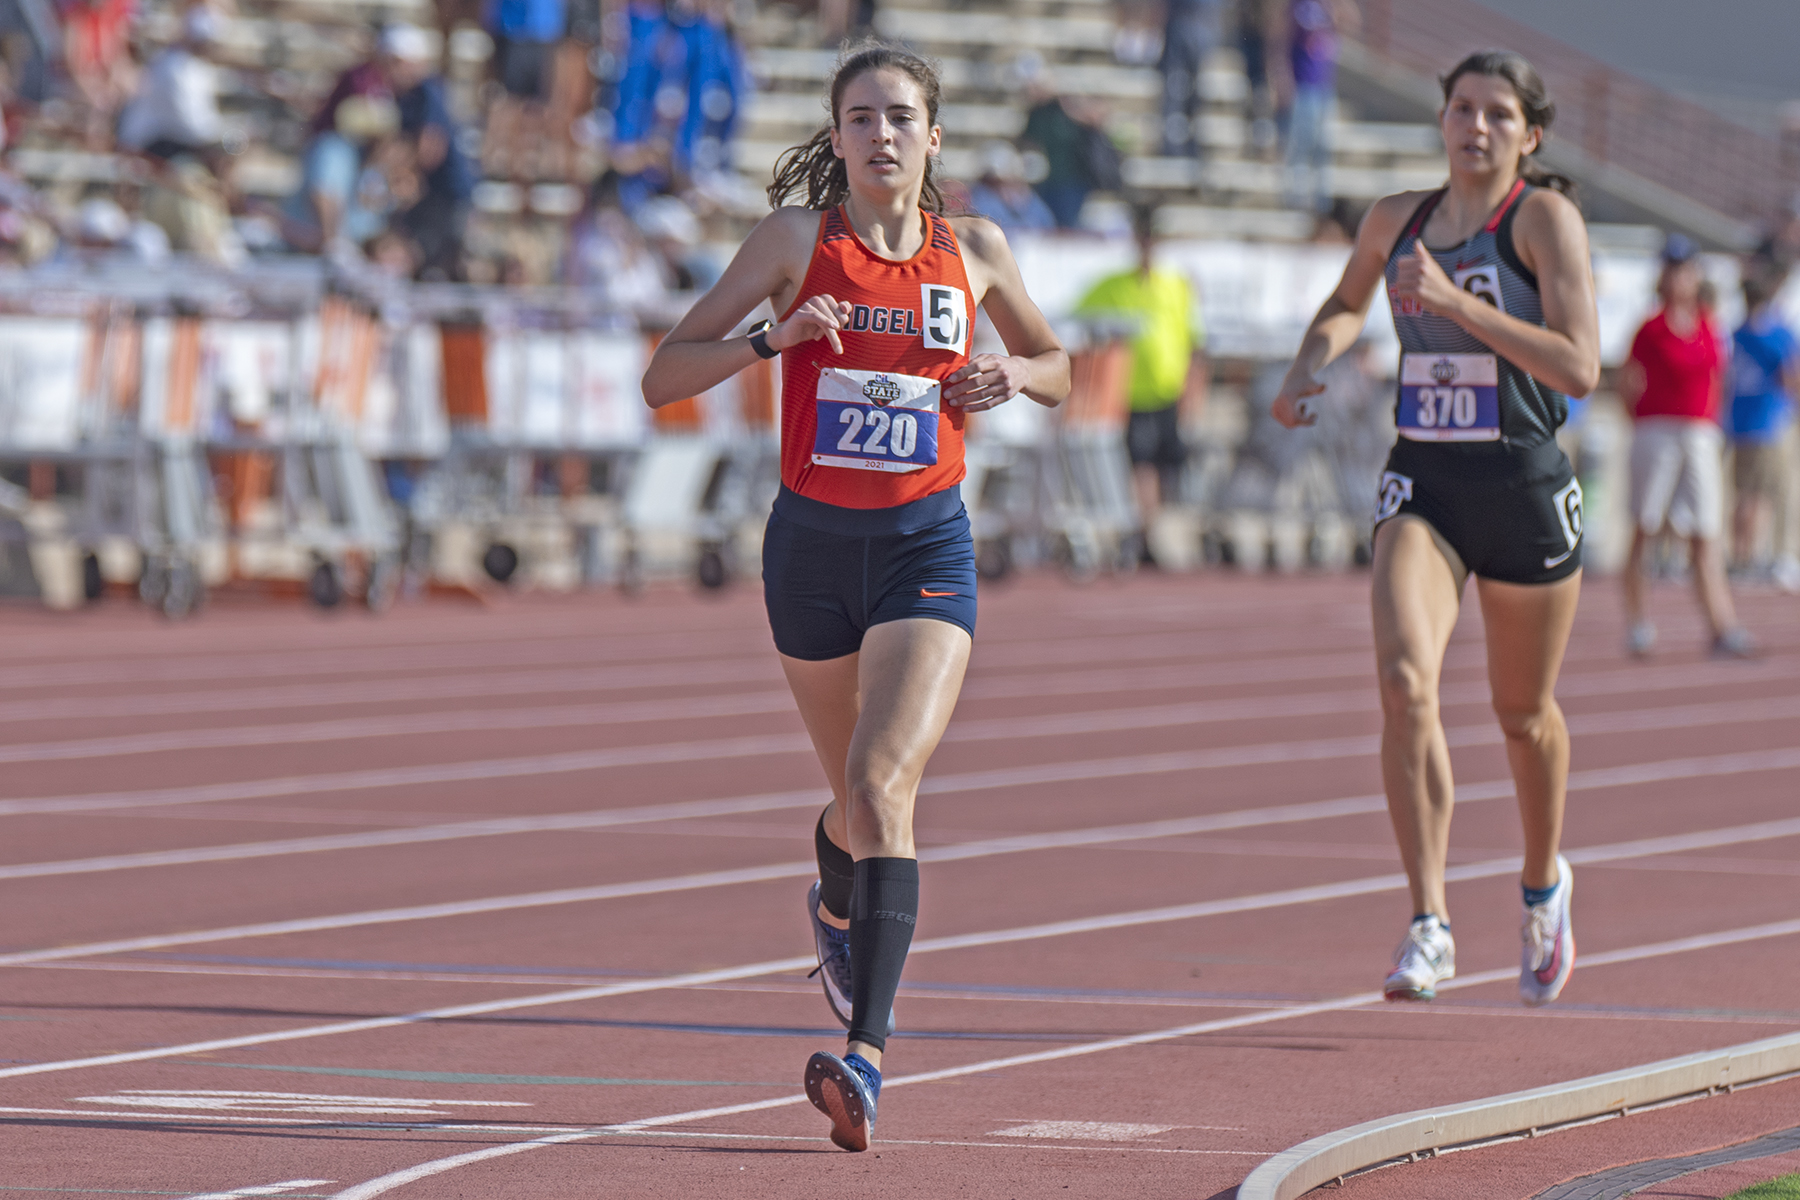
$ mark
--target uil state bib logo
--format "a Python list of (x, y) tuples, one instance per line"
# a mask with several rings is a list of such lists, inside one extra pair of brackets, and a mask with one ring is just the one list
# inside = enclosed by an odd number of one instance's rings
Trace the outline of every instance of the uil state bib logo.
[(1461, 373), (1457, 365), (1445, 356), (1432, 365), (1430, 375), (1441, 385), (1453, 384), (1459, 377)]
[(902, 389), (887, 375), (881, 373), (863, 384), (860, 390), (863, 395), (878, 407), (884, 407), (902, 398)]

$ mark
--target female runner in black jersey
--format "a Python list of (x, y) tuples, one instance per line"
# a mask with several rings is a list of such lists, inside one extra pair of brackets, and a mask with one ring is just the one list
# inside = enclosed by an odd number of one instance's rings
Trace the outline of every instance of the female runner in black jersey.
[(1400, 434), (1382, 481), (1375, 539), (1373, 611), (1379, 685), (1384, 713), (1381, 760), (1389, 810), (1409, 879), (1414, 917), (1383, 989), (1389, 999), (1432, 1000), (1438, 983), (1455, 974), (1444, 878), (1453, 800), (1451, 765), (1438, 702), (1440, 672), (1467, 575), (1475, 575), (1486, 631), (1492, 703), (1504, 735), (1524, 830), (1521, 996), (1527, 1004), (1546, 1004), (1559, 994), (1573, 964), (1569, 863), (1558, 853), (1569, 762), (1568, 731), (1553, 691), (1575, 612), (1580, 584), (1581, 491), (1553, 436), (1567, 413), (1566, 395), (1587, 395), (1599, 379), (1598, 327), (1585, 225), (1562, 180), (1544, 175), (1532, 160), (1555, 113), (1538, 74), (1517, 54), (1486, 52), (1467, 57), (1444, 77), (1440, 125), (1451, 165), (1447, 188), (1387, 196), (1371, 208), (1339, 285), (1315, 318), (1272, 406), (1272, 415), (1289, 428), (1314, 421), (1303, 400), (1322, 391), (1319, 369), (1353, 345), (1384, 275), (1403, 351), (1397, 421)]

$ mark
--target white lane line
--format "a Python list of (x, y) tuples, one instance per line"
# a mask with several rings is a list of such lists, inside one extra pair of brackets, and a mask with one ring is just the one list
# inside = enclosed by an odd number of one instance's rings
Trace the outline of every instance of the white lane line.
[[(809, 955), (730, 967), (435, 1008), (430, 1010), (67, 1060), (19, 1065), (0, 1069), (0, 1079), (208, 1053), (251, 1046), (303, 1040), (663, 990), (683, 989), (804, 969), (816, 965), (816, 956)], [(996, 945), (1263, 910), (1327, 900), (1350, 898), (1405, 888), (1405, 875), (1392, 874), (1266, 893), (916, 941), (909, 952), (913, 955)], [(1565, 851), (1572, 862), (1590, 862), (1705, 847), (1800, 836), (1800, 818)], [(1446, 878), (1458, 882), (1517, 873), (1523, 860), (1511, 856), (1452, 868)], [(0, 965), (19, 965), (96, 952), (91, 947), (67, 947), (5, 956)], [(158, 939), (138, 939), (139, 946)]]
[[(1379, 992), (1363, 992), (1330, 1000), (1180, 1026), (1101, 1041), (1000, 1058), (885, 1080), (884, 1089), (927, 1083), (1154, 1044), (1184, 1038), (1386, 1003)], [(331, 1200), (370, 1200), (402, 1186), (472, 1164), (540, 1148), (624, 1132), (689, 1123), (807, 1103), (803, 1093), (762, 1101), (671, 1114), (487, 1148), (415, 1165), (359, 1184), (336, 1194)], [(1790, 921), (1582, 956), (1583, 968), (1632, 961), (1800, 933), (1800, 921)], [(1440, 985), (1441, 990), (1472, 987), (1515, 979), (1518, 971), (1510, 967), (1464, 976)]]
[(784, 690), (658, 700), (635, 700), (598, 704), (367, 716), (324, 721), (196, 728), (47, 742), (0, 745), (0, 764), (97, 758), (203, 749), (282, 745), (463, 732), (509, 731), (576, 726), (603, 727), (646, 722), (669, 722), (795, 712), (791, 694)]
[[(487, 668), (515, 669), (523, 665), (570, 665), (571, 660), (602, 666), (654, 665), (655, 660), (760, 660), (773, 666), (765, 632), (711, 627), (705, 630), (619, 636), (618, 653), (596, 653), (594, 637), (574, 633), (558, 638), (513, 639), (470, 646), (461, 642), (398, 651), (383, 647), (247, 654), (218, 658), (191, 650), (166, 659), (46, 663), (0, 668), (0, 689), (108, 684), (190, 682), (332, 675), (387, 676), (403, 672), (472, 672)], [(1044, 645), (1038, 636), (1010, 640), (985, 637), (978, 652), (983, 668), (1168, 659), (1192, 647), (1204, 647), (1205, 658), (1229, 658), (1252, 654), (1299, 655), (1341, 649), (1341, 638), (1320, 639), (1316, 646), (1304, 640), (1307, 631), (1248, 635), (1220, 628), (1184, 637), (1130, 630), (1084, 630), (1081, 638)]]
[[(534, 833), (597, 829), (658, 821), (770, 811), (822, 802), (822, 792), (804, 791), (612, 810), (453, 822), (434, 825), (0, 866), (0, 879), (58, 876)], [(921, 796), (1098, 778), (1287, 763), (1372, 753), (1379, 743), (1371, 736), (1299, 741), (949, 774), (925, 779)], [(463, 780), (465, 768), (488, 766), (496, 775), (510, 773), (502, 764), (544, 762), (536, 759), (414, 768), (393, 768), (294, 779), (0, 803), (0, 815), (208, 803), (259, 796), (386, 786), (396, 776), (414, 784), (445, 776)], [(1800, 713), (1800, 696), (1780, 701), (1735, 701), (1570, 717), (1571, 729), (1588, 735), (1633, 733), (1662, 728), (1689, 728), (1710, 722), (1738, 724), (1759, 719), (1784, 720)], [(1632, 782), (1800, 766), (1800, 748), (1574, 772), (1570, 788), (1615, 785), (1596, 781), (1624, 770)], [(570, 771), (598, 762), (685, 761), (688, 747), (732, 750), (732, 742), (705, 742), (557, 755)], [(1484, 724), (1450, 728), (1445, 735), (1454, 747), (1500, 742), (1495, 726)], [(1458, 789), (1458, 800), (1488, 799), (1495, 783)], [(796, 749), (810, 749), (810, 742), (798, 735), (787, 735)], [(1187, 834), (1243, 825), (1183, 827)], [(994, 736), (1015, 736), (1013, 726), (1003, 721)], [(282, 786), (281, 792), (255, 791), (265, 784)], [(1045, 719), (1058, 730), (1064, 718)], [(756, 743), (774, 739), (736, 739)]]
[[(184, 751), (452, 733), (625, 724), (791, 713), (794, 706), (786, 689), (724, 695), (357, 717), (323, 721), (179, 729), (48, 742), (0, 744), (0, 764)], [(953, 742), (1052, 736), (1248, 720), (1378, 711), (1377, 697), (1370, 687), (1353, 690), (1225, 699), (1020, 717), (953, 721), (943, 740)], [(1564, 698), (1691, 687), (1696, 672), (1672, 672), (1664, 681), (1648, 680), (1636, 672), (1612, 672), (1572, 682), (1561, 690)], [(1800, 715), (1800, 696), (1714, 704), (1719, 716), (1696, 716), (1694, 720), (1776, 720)], [(1007, 675), (964, 689), (970, 699), (1055, 694), (1040, 681)], [(1490, 695), (1484, 683), (1470, 682), (1441, 687), (1440, 702), (1446, 706), (1485, 703)], [(1685, 709), (1670, 708), (1660, 728), (1688, 723)], [(1572, 726), (1587, 722), (1624, 719), (1624, 714), (1606, 713), (1572, 720)], [(1182, 684), (1194, 684), (1199, 667), (1179, 670)], [(202, 697), (211, 707), (236, 708), (225, 699)], [(1310, 664), (1295, 664), (1306, 669), (1300, 678), (1323, 678)], [(1204, 672), (1211, 688), (1222, 683), (1212, 672)], [(355, 702), (367, 703), (373, 695), (356, 694)], [(429, 690), (419, 698), (443, 698)], [(1359, 675), (1367, 664), (1356, 656)], [(1267, 681), (1260, 670), (1249, 677)]]
[(183, 1200), (234, 1200), (251, 1197), (274, 1196), (308, 1187), (332, 1184), (336, 1181), (319, 1179), (299, 1179), (264, 1185), (248, 1186), (225, 1191), (211, 1192), (189, 1196)]
[(675, 743), (452, 763), (397, 767), (193, 786), (0, 801), (0, 815), (9, 815), (116, 810), (247, 799), (578, 772), (619, 767), (812, 751), (811, 742), (801, 734)]
[[(700, 760), (813, 752), (805, 735), (769, 735), (596, 750), (170, 788), (0, 801), (0, 815), (106, 811), (435, 783), (540, 775)], [(920, 793), (969, 790), (1363, 756), (1377, 752), (1379, 740), (1374, 734), (1325, 739), (1309, 739), (970, 772), (926, 781)], [(1570, 718), (1570, 729), (1587, 736), (1695, 726), (1712, 721), (1737, 724), (1767, 716), (1789, 701), (1729, 701), (1710, 704), (1683, 705)], [(972, 723), (946, 740), (965, 742), (1041, 736), (1067, 736), (1068, 717), (1059, 716)], [(1496, 744), (1504, 740), (1493, 722), (1446, 729), (1449, 744), (1456, 747)]]
[[(657, 879), (242, 925), (0, 954), (0, 967), (231, 940), (480, 914), (804, 877), (817, 870), (811, 861), (800, 861)], [(1123, 825), (1010, 836), (920, 850), (922, 862), (944, 862), (1014, 853), (1139, 841), (1383, 812), (1386, 798), (1378, 794), (1291, 805)], [(1639, 764), (1571, 773), (1570, 792), (1687, 778), (1724, 776), (1800, 766), (1800, 749)], [(720, 801), (702, 801), (585, 815), (597, 825), (635, 823), (738, 812), (818, 805), (823, 793), (795, 792)], [(1511, 797), (1514, 787), (1508, 779), (1458, 787), (1459, 804)], [(582, 828), (571, 820), (559, 828)]]
[(565, 666), (584, 660), (592, 666), (645, 664), (655, 658), (704, 660), (767, 657), (766, 649), (747, 650), (740, 631), (706, 631), (618, 638), (627, 654), (596, 653), (596, 638), (579, 636), (556, 638), (511, 638), (473, 645), (461, 640), (436, 645), (395, 650), (379, 646), (351, 650), (314, 648), (298, 652), (263, 652), (222, 657), (205, 655), (190, 647), (170, 658), (123, 661), (112, 658), (0, 668), (0, 689), (185, 682), (335, 675), (385, 676), (408, 671), (427, 672), (474, 671), (539, 664)]

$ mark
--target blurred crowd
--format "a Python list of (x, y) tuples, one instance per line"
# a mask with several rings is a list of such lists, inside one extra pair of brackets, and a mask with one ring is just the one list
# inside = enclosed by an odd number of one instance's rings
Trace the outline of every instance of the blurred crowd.
[(747, 189), (731, 168), (731, 148), (750, 83), (727, 0), (637, 0), (603, 7), (593, 0), (443, 0), (413, 21), (330, 25), (311, 12), (286, 14), (278, 0), (193, 0), (166, 8), (147, 0), (0, 0), (0, 108), (4, 113), (5, 163), (0, 169), (0, 264), (25, 265), (106, 255), (156, 263), (176, 252), (232, 268), (259, 254), (317, 254), (422, 281), (592, 285), (627, 301), (695, 283), (694, 251), (711, 219), (737, 217)]
[[(584, 285), (627, 303), (708, 278), (703, 240), (732, 238), (760, 209), (758, 190), (733, 168), (733, 146), (752, 87), (740, 32), (757, 13), (757, 0), (442, 0), (383, 26), (320, 24), (316, 10), (285, 12), (286, 0), (0, 0), (0, 99), (9, 156), (0, 178), (0, 260), (18, 264), (120, 251), (150, 262), (178, 252), (230, 266), (262, 253), (321, 254), (424, 280)], [(1115, 61), (1158, 69), (1162, 80), (1160, 143), (1139, 148), (1168, 156), (1205, 157), (1204, 68), (1217, 48), (1236, 45), (1249, 78), (1256, 150), (1289, 163), (1289, 204), (1327, 213), (1324, 167), (1339, 40), (1359, 23), (1355, 0), (1118, 0)], [(1029, 51), (1014, 65), (1028, 112), (1022, 136), (983, 149), (977, 178), (953, 188), (960, 200), (1014, 230), (1078, 229), (1088, 195), (1123, 191), (1123, 159), (1104, 100), (1058, 93), (1053, 72)], [(815, 0), (799, 6), (818, 45), (835, 46), (875, 28), (875, 0)]]

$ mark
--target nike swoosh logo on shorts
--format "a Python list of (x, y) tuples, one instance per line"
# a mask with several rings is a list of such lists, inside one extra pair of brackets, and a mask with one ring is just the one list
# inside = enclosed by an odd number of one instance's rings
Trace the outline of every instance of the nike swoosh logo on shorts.
[(935, 592), (920, 588), (920, 595), (925, 598), (937, 598), (958, 596), (958, 593), (952, 592)]
[(1571, 549), (1560, 556), (1548, 557), (1544, 558), (1544, 569), (1553, 569), (1567, 560), (1574, 553), (1574, 546)]

